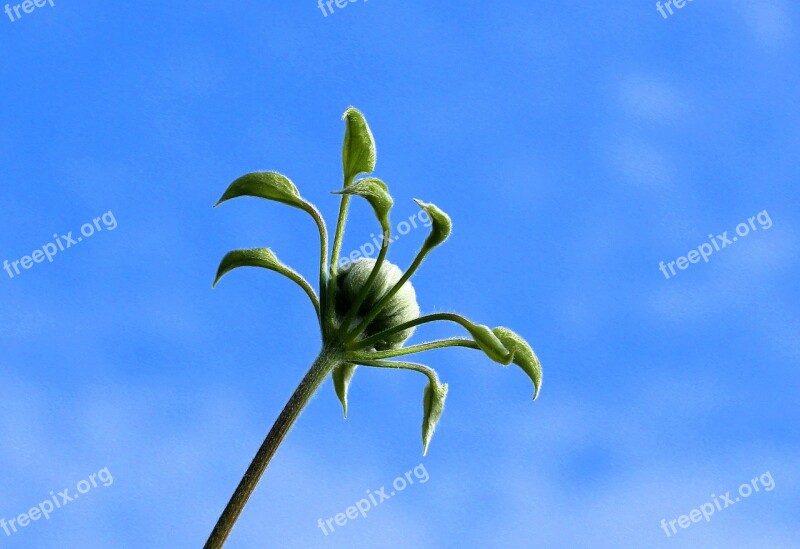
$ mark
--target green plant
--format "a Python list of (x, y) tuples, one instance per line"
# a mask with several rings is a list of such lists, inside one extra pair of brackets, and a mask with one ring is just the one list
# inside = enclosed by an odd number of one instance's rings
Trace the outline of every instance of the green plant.
[[(358, 110), (350, 107), (343, 116), (346, 126), (343, 149), (343, 183), (337, 226), (329, 260), (327, 230), (320, 212), (302, 197), (290, 179), (276, 172), (259, 172), (246, 175), (233, 182), (216, 205), (236, 197), (249, 196), (277, 201), (307, 212), (315, 220), (320, 236), (319, 296), (302, 276), (280, 262), (271, 250), (264, 248), (232, 251), (225, 255), (219, 266), (214, 285), (228, 272), (239, 267), (259, 267), (275, 271), (295, 281), (309, 297), (316, 311), (322, 335), (322, 349), (274, 424), (216, 525), (205, 547), (211, 549), (222, 547), (234, 524), (278, 447), (307, 403), (329, 374), (347, 417), (347, 390), (357, 366), (414, 370), (428, 377), (423, 399), (422, 443), (425, 454), (444, 406), (448, 388), (431, 368), (417, 363), (386, 360), (439, 348), (460, 346), (480, 350), (493, 360), (504, 365), (517, 364), (534, 383), (534, 401), (538, 395), (542, 378), (541, 366), (532, 349), (521, 337), (509, 329), (475, 324), (458, 314), (442, 313), (420, 316), (415, 292), (409, 280), (428, 254), (447, 239), (451, 231), (451, 219), (433, 204), (416, 201), (432, 220), (430, 233), (406, 273), (385, 259), (391, 240), (389, 216), (393, 201), (385, 184), (375, 177), (355, 178), (373, 172), (376, 162), (375, 143), (367, 122)], [(337, 269), (350, 200), (354, 195), (368, 200), (381, 226), (383, 240), (377, 259), (360, 259)], [(439, 340), (406, 347), (402, 346), (417, 326), (434, 321), (450, 321), (461, 325), (471, 337)]]

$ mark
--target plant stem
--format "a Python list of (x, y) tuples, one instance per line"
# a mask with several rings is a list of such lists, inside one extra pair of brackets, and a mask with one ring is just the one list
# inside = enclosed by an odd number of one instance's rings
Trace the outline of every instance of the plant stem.
[[(335, 283), (338, 270), (339, 257), (347, 219), (347, 215), (351, 196), (344, 194), (341, 199), (336, 231), (334, 235), (328, 277), (329, 286), (326, 295), (326, 304), (323, 308), (326, 312), (326, 322), (332, 322), (335, 316), (335, 303), (336, 285)], [(348, 185), (346, 181), (344, 187)]]
[(392, 349), (384, 351), (375, 351), (364, 353), (354, 352), (351, 356), (358, 360), (372, 360), (398, 357), (441, 348), (452, 347), (462, 347), (480, 350), (480, 347), (472, 339), (453, 338), (448, 339), (439, 340), (396, 349)]
[(234, 525), (279, 446), (313, 395), (333, 368), (342, 362), (341, 353), (335, 349), (323, 348), (319, 355), (287, 403), (272, 427), (226, 507), (206, 543), (203, 549), (218, 549), (222, 548)]
[[(327, 285), (328, 240), (327, 230), (324, 219), (318, 210), (312, 204), (304, 202), (303, 207), (311, 216), (314, 220), (318, 228), (320, 239), (320, 249), (319, 302), (323, 304), (327, 303), (326, 299)], [(322, 316), (318, 306), (317, 312), (324, 335), (325, 324), (325, 320)]]
[(451, 321), (466, 326), (464, 323), (466, 319), (458, 315), (451, 313), (435, 313), (422, 316), (392, 327), (359, 342), (355, 347), (357, 349), (367, 348), (376, 342), (384, 338), (406, 329), (430, 322), (439, 321)]

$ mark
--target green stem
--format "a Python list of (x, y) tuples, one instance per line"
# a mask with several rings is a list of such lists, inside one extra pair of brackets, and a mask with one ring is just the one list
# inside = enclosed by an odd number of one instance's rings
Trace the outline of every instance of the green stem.
[(452, 313), (433, 313), (435, 314), (426, 315), (398, 325), (370, 337), (358, 343), (355, 349), (360, 349), (367, 348), (373, 344), (387, 337), (396, 333), (425, 323), (442, 320), (455, 322), (464, 325), (465, 319), (459, 315)]
[[(320, 262), (319, 285), (319, 303), (326, 304), (327, 284), (328, 238), (326, 226), (323, 218), (318, 210), (314, 206), (309, 203), (305, 203), (305, 211), (311, 215), (317, 225), (320, 237)], [(325, 323), (323, 318), (320, 313), (320, 306), (317, 306), (317, 313), (320, 318), (320, 322), (324, 332)]]
[(480, 350), (480, 347), (473, 340), (467, 339), (454, 338), (435, 341), (392, 350), (371, 352), (362, 354), (357, 352), (353, 354), (355, 360), (367, 360), (391, 358), (403, 356), (431, 350), (449, 347), (463, 347)]
[(335, 283), (338, 270), (338, 262), (342, 244), (350, 198), (352, 198), (348, 195), (342, 195), (337, 223), (337, 226), (332, 247), (328, 281), (328, 289), (326, 293), (326, 313), (328, 321), (332, 326), (335, 314), (334, 309), (335, 305), (336, 283)]
[(285, 406), (253, 460), (218, 521), (203, 549), (218, 549), (222, 548), (234, 525), (279, 446), (313, 395), (333, 368), (342, 362), (342, 355), (334, 349), (323, 348), (319, 355)]
[(426, 366), (416, 363), (396, 361), (368, 360), (361, 360), (359, 359), (352, 362), (364, 366), (381, 368), (402, 369), (415, 371), (424, 374), (434, 386), (439, 384), (438, 376), (434, 370)]

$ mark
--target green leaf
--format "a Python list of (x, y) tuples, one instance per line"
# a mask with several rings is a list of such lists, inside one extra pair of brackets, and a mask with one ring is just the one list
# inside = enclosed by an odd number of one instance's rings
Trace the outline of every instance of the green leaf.
[(443, 243), (450, 235), (452, 228), (452, 221), (448, 215), (432, 203), (425, 203), (415, 198), (416, 204), (427, 213), (432, 222), (431, 229), (431, 233), (426, 240), (424, 244), (424, 248), (431, 249)]
[(427, 454), (428, 447), (434, 433), (437, 424), (442, 414), (448, 389), (448, 385), (438, 383), (438, 380), (431, 379), (425, 388), (423, 400), (423, 421), (422, 428), (423, 456)]
[(239, 267), (258, 267), (268, 269), (279, 273), (287, 277), (299, 285), (306, 293), (312, 302), (319, 318), (320, 314), (320, 307), (318, 298), (311, 286), (299, 273), (281, 263), (273, 252), (265, 247), (255, 249), (245, 249), (228, 252), (221, 261), (212, 287), (216, 286), (220, 279), (229, 272)]
[(385, 233), (389, 231), (389, 213), (393, 205), (393, 200), (388, 192), (388, 188), (384, 182), (376, 178), (366, 178), (357, 181), (345, 190), (334, 192), (334, 194), (344, 194), (361, 196), (369, 202)]
[(343, 408), (344, 417), (347, 418), (348, 408), (348, 391), (350, 383), (357, 367), (355, 364), (346, 363), (336, 367), (333, 371), (332, 377), (335, 390)]
[(514, 348), (514, 353), (513, 362), (521, 368), (531, 379), (534, 385), (535, 391), (533, 399), (536, 400), (540, 391), (542, 380), (542, 368), (538, 358), (532, 349), (524, 339), (510, 329), (503, 327), (497, 327), (492, 331), (501, 341), (504, 345), (510, 349)]
[(269, 248), (259, 248), (255, 249), (249, 249), (235, 250), (226, 254), (221, 261), (213, 285), (215, 286), (223, 276), (232, 270), (241, 267), (261, 267), (285, 274), (294, 272), (280, 262), (275, 254)]
[(215, 207), (226, 201), (236, 197), (247, 196), (257, 197), (280, 202), (297, 208), (306, 209), (306, 202), (301, 198), (297, 188), (288, 178), (276, 172), (255, 172), (242, 176), (233, 182), (218, 201)]
[(374, 170), (376, 162), (376, 149), (374, 139), (370, 129), (362, 113), (354, 107), (350, 107), (344, 112), (343, 119), (346, 123), (346, 128), (343, 146), (343, 168), (345, 183), (345, 188), (349, 186), (359, 173), (370, 173)]

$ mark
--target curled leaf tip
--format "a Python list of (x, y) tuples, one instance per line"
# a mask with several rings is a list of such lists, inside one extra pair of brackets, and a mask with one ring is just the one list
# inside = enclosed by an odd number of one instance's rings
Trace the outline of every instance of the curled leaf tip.
[(528, 343), (520, 336), (508, 328), (502, 327), (498, 327), (493, 330), (494, 335), (501, 341), (506, 348), (513, 351), (512, 362), (521, 368), (530, 378), (534, 385), (534, 391), (533, 401), (537, 399), (541, 388), (542, 378), (542, 369), (540, 361)]
[(430, 249), (439, 245), (445, 241), (450, 235), (452, 231), (452, 222), (449, 216), (443, 211), (435, 205), (431, 203), (426, 203), (418, 199), (414, 199), (415, 203), (428, 214), (431, 220), (431, 233), (425, 241), (425, 246)]

